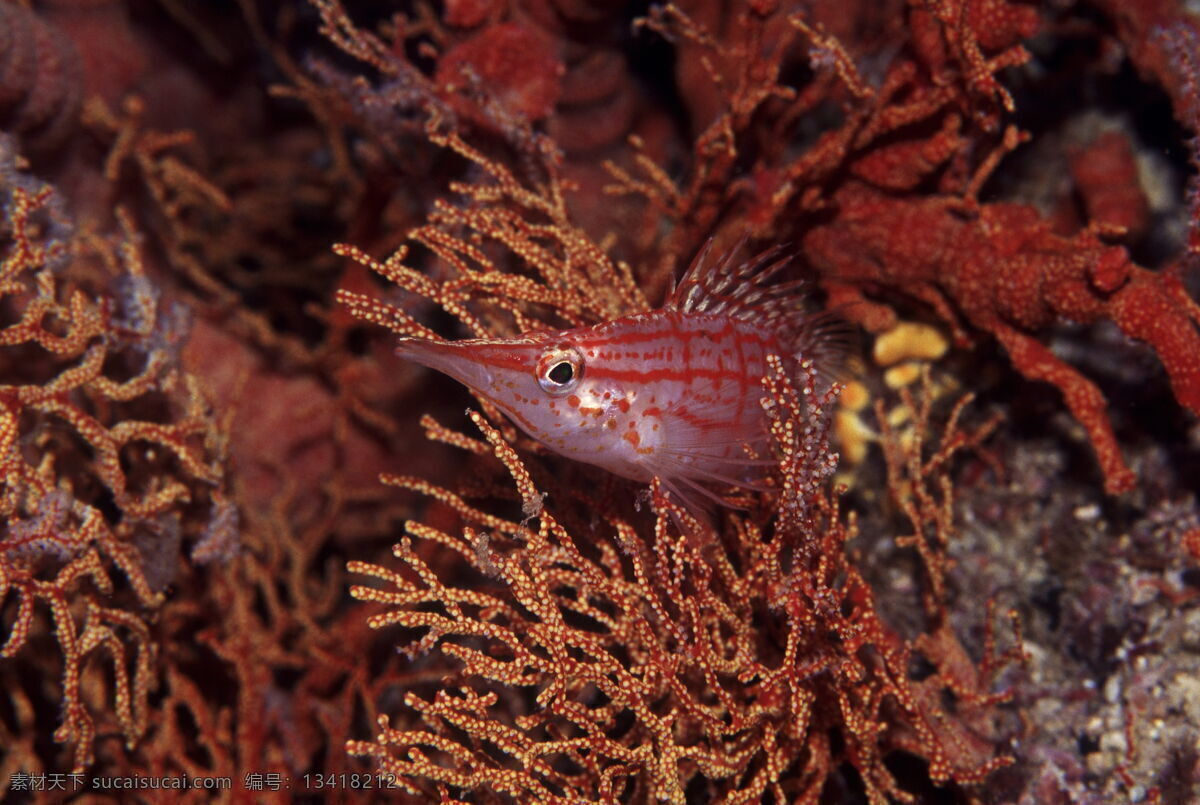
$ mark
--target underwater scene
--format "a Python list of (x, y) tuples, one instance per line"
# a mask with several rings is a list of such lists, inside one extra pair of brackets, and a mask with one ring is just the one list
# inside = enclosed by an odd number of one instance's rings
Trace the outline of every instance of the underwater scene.
[(0, 0), (0, 798), (6, 802), (801, 803), (1193, 803), (1200, 792), (1200, 2), (1184, 0)]

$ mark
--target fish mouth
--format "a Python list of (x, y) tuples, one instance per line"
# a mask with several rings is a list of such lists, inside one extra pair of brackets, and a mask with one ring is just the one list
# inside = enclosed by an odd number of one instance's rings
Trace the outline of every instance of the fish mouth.
[(495, 376), (488, 366), (479, 360), (471, 351), (472, 342), (445, 342), (411, 338), (401, 338), (394, 353), (399, 357), (442, 373), (490, 398), (495, 381)]

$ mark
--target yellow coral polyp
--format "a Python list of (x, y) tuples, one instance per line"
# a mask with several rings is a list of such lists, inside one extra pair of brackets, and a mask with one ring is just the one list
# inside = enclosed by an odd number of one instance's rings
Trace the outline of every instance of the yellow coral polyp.
[(841, 458), (846, 464), (857, 465), (865, 460), (870, 443), (876, 439), (877, 435), (863, 420), (857, 412), (841, 410), (837, 413), (834, 423), (834, 429)]
[(860, 412), (866, 409), (870, 403), (870, 394), (865, 385), (858, 381), (851, 381), (846, 383), (839, 399), (839, 404), (842, 409), (853, 412)]
[(873, 357), (877, 364), (885, 367), (909, 360), (917, 360), (932, 361), (940, 359), (948, 350), (949, 342), (943, 333), (937, 328), (927, 324), (902, 321), (889, 331), (880, 335), (875, 341)]
[(887, 370), (884, 374), (884, 382), (890, 389), (897, 389), (911, 385), (920, 378), (922, 370), (922, 364), (916, 361), (906, 361)]

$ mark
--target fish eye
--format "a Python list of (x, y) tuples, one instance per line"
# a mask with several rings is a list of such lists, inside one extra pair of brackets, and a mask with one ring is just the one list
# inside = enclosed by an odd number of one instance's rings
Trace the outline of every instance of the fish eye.
[(540, 387), (548, 393), (556, 395), (568, 393), (577, 387), (583, 373), (583, 360), (578, 351), (572, 348), (555, 348), (544, 353), (538, 361), (537, 370), (537, 377)]
[(552, 382), (559, 385), (564, 385), (570, 382), (574, 376), (574, 368), (569, 361), (562, 361), (551, 368), (547, 375), (548, 379)]

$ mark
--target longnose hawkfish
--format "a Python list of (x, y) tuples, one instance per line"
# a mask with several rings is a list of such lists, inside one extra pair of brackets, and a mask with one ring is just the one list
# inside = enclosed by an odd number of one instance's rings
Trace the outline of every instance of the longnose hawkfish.
[(790, 260), (776, 247), (734, 268), (732, 253), (711, 261), (711, 242), (702, 250), (662, 308), (576, 329), (532, 332), (514, 338), (444, 341), (402, 337), (395, 354), (449, 375), (501, 409), (526, 433), (555, 452), (642, 483), (657, 477), (664, 488), (695, 515), (715, 504), (730, 505), (712, 488), (722, 486), (764, 491), (771, 461), (767, 419), (761, 401), (768, 354), (793, 362), (812, 359), (819, 377), (830, 378), (846, 333), (835, 316), (804, 309), (805, 284), (802, 280), (767, 284)]

